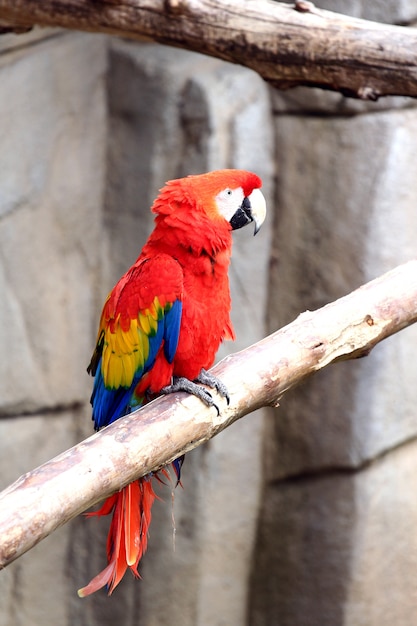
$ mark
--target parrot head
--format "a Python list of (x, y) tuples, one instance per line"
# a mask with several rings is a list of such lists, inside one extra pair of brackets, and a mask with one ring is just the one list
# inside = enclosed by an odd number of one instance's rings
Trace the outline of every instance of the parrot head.
[(188, 178), (191, 184), (197, 183), (200, 195), (203, 188), (203, 207), (212, 219), (216, 219), (220, 216), (228, 222), (232, 230), (238, 229), (254, 221), (255, 228), (254, 235), (258, 232), (266, 217), (266, 205), (264, 197), (260, 189), (262, 181), (256, 174), (242, 170), (229, 169), (216, 171), (198, 176), (192, 176)]
[(185, 220), (184, 206), (186, 205), (203, 216), (212, 223), (227, 225), (228, 230), (236, 230), (252, 222), (254, 223), (254, 235), (258, 232), (265, 219), (266, 213), (266, 204), (265, 199), (260, 189), (262, 181), (256, 174), (244, 170), (230, 169), (223, 169), (199, 175), (191, 175), (185, 178), (169, 181), (161, 191), (152, 208), (154, 212), (160, 215), (175, 215), (178, 219), (182, 213)]

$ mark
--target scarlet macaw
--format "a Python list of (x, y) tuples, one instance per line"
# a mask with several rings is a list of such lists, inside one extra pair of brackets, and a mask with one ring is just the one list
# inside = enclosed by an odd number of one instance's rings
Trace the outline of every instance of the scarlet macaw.
[[(137, 260), (113, 288), (104, 304), (95, 349), (87, 371), (95, 377), (91, 400), (93, 421), (97, 430), (111, 423), (160, 394), (183, 389), (198, 396), (208, 405), (215, 406), (212, 396), (200, 383), (209, 386), (228, 398), (225, 386), (206, 371), (213, 363), (219, 345), (225, 339), (235, 339), (229, 312), (231, 305), (228, 276), (232, 245), (232, 231), (254, 221), (256, 235), (265, 218), (266, 208), (259, 177), (251, 172), (229, 169), (169, 181), (161, 190), (151, 209), (156, 215), (154, 229)], [(139, 561), (146, 549), (154, 493), (150, 474), (135, 481), (107, 499), (95, 515), (113, 514), (107, 542), (108, 566), (78, 593), (83, 598), (106, 585), (110, 595), (129, 567), (137, 577)], [(183, 457), (172, 463), (179, 482)]]

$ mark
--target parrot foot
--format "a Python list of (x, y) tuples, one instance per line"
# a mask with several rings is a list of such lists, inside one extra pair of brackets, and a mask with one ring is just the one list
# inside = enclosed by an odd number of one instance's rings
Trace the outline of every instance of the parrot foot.
[(211, 388), (216, 390), (221, 396), (225, 398), (228, 405), (230, 404), (230, 397), (226, 385), (219, 379), (202, 368), (202, 369), (199, 375), (195, 380), (197, 382), (205, 385)]
[(181, 391), (186, 392), (200, 399), (206, 406), (215, 408), (219, 416), (220, 414), (220, 410), (213, 398), (211, 393), (200, 385), (202, 384), (206, 385), (215, 390), (226, 399), (229, 404), (229, 397), (226, 386), (219, 380), (202, 369), (199, 376), (193, 381), (190, 380), (184, 377), (173, 377), (173, 383), (161, 389), (161, 394), (168, 394)]

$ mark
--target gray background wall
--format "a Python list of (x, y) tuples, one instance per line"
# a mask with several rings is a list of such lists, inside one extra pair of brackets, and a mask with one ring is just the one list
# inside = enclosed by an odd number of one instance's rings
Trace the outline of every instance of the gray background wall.
[[(268, 221), (255, 240), (249, 230), (236, 233), (231, 275), (236, 343), (224, 346), (219, 356), (246, 346), (293, 319), (301, 310), (318, 308), (416, 254), (417, 205), (417, 110), (413, 100), (392, 98), (368, 105), (316, 90), (273, 91), (252, 71), (188, 52), (101, 36), (41, 29), (21, 36), (0, 37), (0, 309), (0, 487), (92, 433), (88, 401), (92, 383), (85, 371), (93, 347), (101, 304), (114, 282), (136, 257), (153, 223), (148, 207), (166, 179), (222, 167), (250, 168), (262, 176), (269, 207)], [(276, 626), (414, 626), (417, 620), (417, 443), (416, 329), (411, 327), (377, 347), (366, 360), (337, 364), (285, 396), (279, 409), (251, 415), (187, 456), (182, 489), (175, 493), (176, 546), (173, 550), (171, 493), (162, 489), (163, 502), (156, 502), (148, 554), (143, 561), (141, 582), (127, 576), (109, 600), (104, 592), (80, 601), (75, 592), (103, 567), (107, 523), (76, 518), (0, 573), (0, 626), (121, 624), (125, 625)], [(417, 16), (417, 2), (341, 2), (320, 5), (371, 19), (406, 23)]]

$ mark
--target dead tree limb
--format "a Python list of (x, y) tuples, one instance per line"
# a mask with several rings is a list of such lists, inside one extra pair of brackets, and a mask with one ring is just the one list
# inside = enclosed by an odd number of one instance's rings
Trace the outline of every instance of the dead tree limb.
[(245, 350), (227, 357), (214, 368), (213, 372), (222, 379), (229, 389), (231, 401), (229, 406), (219, 397), (220, 415), (197, 400), (184, 394), (161, 398), (115, 423), (22, 477), (0, 494), (0, 567), (4, 567), (57, 528), (90, 506), (137, 478), (158, 469), (178, 456), (207, 441), (238, 419), (260, 407), (277, 404), (284, 393), (310, 375), (336, 361), (364, 356), (380, 341), (417, 321), (417, 260), (413, 260), (372, 281), (346, 296), (314, 312), (304, 312), (292, 323)]
[(316, 86), (337, 91), (349, 96), (373, 100), (381, 96), (394, 95), (417, 96), (417, 30), (356, 19), (316, 8), (311, 1), (298, 0), (292, 5), (266, 0), (235, 0), (227, 2), (220, 0), (111, 0), (0, 0), (0, 30), (21, 32), (33, 25), (62, 27), (72, 29), (116, 34), (120, 36), (150, 40), (199, 52), (249, 67), (259, 73), (265, 80), (282, 89), (299, 85)]

